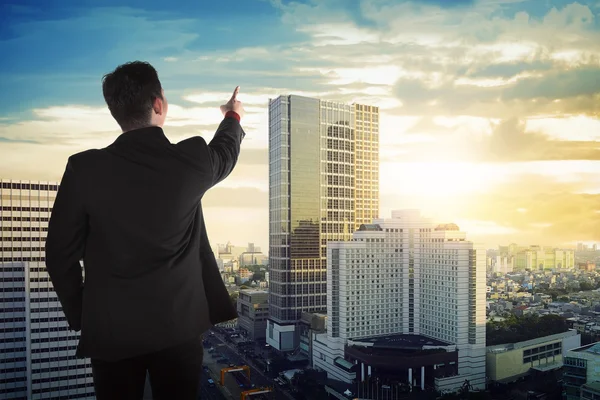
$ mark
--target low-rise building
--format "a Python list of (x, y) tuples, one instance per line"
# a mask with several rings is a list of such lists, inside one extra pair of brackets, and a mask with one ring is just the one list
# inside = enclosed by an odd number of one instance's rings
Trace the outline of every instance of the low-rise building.
[(268, 298), (268, 292), (264, 291), (245, 289), (240, 290), (237, 302), (238, 318), (238, 327), (250, 338), (254, 340), (258, 339), (265, 338), (267, 320), (269, 311)]
[(566, 400), (593, 399), (600, 395), (600, 342), (591, 344), (573, 349), (567, 352), (564, 362), (563, 380)]
[(568, 350), (581, 346), (581, 336), (575, 329), (564, 332), (521, 342), (496, 345), (487, 347), (486, 360), (486, 367), (488, 380), (493, 382), (506, 383), (514, 381), (528, 374), (533, 370), (542, 372), (557, 369), (563, 366), (563, 358)]

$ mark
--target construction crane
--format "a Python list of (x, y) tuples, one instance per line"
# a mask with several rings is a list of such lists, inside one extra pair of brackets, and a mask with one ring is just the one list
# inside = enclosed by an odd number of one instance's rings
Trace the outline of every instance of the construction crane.
[(265, 388), (257, 388), (242, 392), (241, 395), (240, 400), (246, 400), (251, 396), (268, 393), (273, 391), (273, 389), (268, 387), (263, 387)]
[(242, 371), (246, 372), (249, 381), (250, 379), (250, 369), (247, 365), (243, 365), (241, 366), (237, 366), (225, 368), (221, 369), (220, 378), (220, 385), (223, 386), (224, 382), (225, 374), (228, 373)]

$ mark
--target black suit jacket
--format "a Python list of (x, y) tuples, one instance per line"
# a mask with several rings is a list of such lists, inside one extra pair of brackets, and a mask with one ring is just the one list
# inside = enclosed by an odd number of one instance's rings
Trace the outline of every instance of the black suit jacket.
[[(236, 318), (237, 314), (222, 280), (205, 229), (201, 200), (207, 190), (228, 176), (236, 164), (244, 132), (236, 118), (227, 117), (221, 123), (212, 141), (208, 145), (202, 137), (194, 137), (172, 145), (158, 126), (125, 132), (108, 148), (91, 150), (70, 157), (58, 191), (50, 220), (46, 245), (46, 266), (70, 327), (74, 331), (82, 330), (77, 355), (113, 361), (161, 350), (184, 342), (200, 335), (214, 324)], [(84, 263), (85, 282), (82, 275), (81, 259)]]

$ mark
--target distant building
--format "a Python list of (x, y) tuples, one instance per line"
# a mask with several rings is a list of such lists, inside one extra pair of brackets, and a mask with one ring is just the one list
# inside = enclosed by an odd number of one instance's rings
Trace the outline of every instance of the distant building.
[(260, 247), (254, 245), (254, 243), (248, 243), (248, 247), (234, 246), (229, 242), (224, 245), (218, 245), (218, 258), (224, 266), (230, 271), (237, 271), (239, 267), (254, 265), (264, 265), (268, 257), (260, 252)]
[(565, 396), (565, 400), (596, 399), (600, 394), (600, 388), (598, 384), (600, 381), (600, 341), (592, 344), (573, 349), (567, 352), (564, 362), (564, 372), (563, 377)]
[(587, 272), (594, 271), (595, 271), (596, 267), (596, 264), (590, 261), (587, 262), (579, 263), (578, 264), (578, 269), (584, 271), (589, 271)]
[(255, 290), (244, 289), (240, 290), (237, 302), (238, 316), (238, 327), (248, 335), (253, 340), (265, 338), (266, 326), (268, 315), (268, 292)]
[(514, 268), (515, 261), (515, 257), (506, 255), (502, 256), (498, 255), (495, 259), (493, 266), (492, 272), (505, 274), (513, 272)]
[(45, 260), (45, 243), (50, 215), (59, 185), (55, 183), (20, 181), (0, 180), (0, 287), (0, 344), (0, 399), (72, 398), (83, 399), (95, 399), (90, 359), (78, 359), (74, 356), (80, 334), (70, 331), (61, 306), (46, 271)]
[(541, 246), (532, 246), (525, 248), (524, 247), (518, 248), (511, 247), (509, 250), (509, 255), (515, 255), (514, 271), (522, 271), (526, 269), (533, 270), (570, 270), (574, 268), (575, 264), (575, 254), (574, 250), (553, 248), (549, 247), (542, 248)]
[(557, 369), (563, 367), (563, 357), (569, 350), (581, 346), (581, 335), (575, 330), (570, 330), (566, 332), (521, 342), (489, 346), (486, 350), (486, 368), (489, 381), (501, 383), (507, 383), (515, 381), (533, 371), (538, 371), (542, 372)]
[(240, 266), (263, 265), (267, 257), (263, 254), (259, 252), (244, 252), (239, 256), (239, 260)]
[(437, 390), (454, 391), (460, 388), (466, 380), (476, 389), (485, 389), (486, 250), (466, 240), (466, 235), (454, 224), (438, 225), (423, 217), (415, 210), (393, 211), (391, 219), (377, 219), (355, 232), (351, 242), (328, 242), (327, 273), (328, 284), (327, 311), (327, 333), (316, 335), (313, 344), (313, 362), (315, 367), (326, 371), (331, 378), (348, 382), (354, 379), (363, 380), (368, 376), (387, 377), (396, 376), (399, 380), (423, 387), (434, 386)]
[(238, 271), (238, 275), (241, 283), (243, 283), (247, 282), (252, 278), (253, 274), (253, 272), (245, 268), (240, 268)]

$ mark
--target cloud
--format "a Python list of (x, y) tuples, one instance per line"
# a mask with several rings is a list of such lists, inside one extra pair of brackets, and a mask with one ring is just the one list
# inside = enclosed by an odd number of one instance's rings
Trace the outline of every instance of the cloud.
[(38, 142), (33, 140), (29, 140), (11, 139), (3, 137), (0, 137), (0, 143), (26, 143), (37, 144)]
[[(223, 208), (216, 206), (209, 206), (204, 205), (204, 215), (208, 234), (211, 244), (232, 242), (235, 245), (244, 245), (249, 242), (253, 242), (262, 249), (263, 253), (268, 254), (268, 237), (269, 233), (268, 228), (268, 208), (264, 207), (260, 208), (246, 208), (242, 206), (235, 208), (233, 207)], [(211, 191), (206, 194), (209, 196)]]
[[(572, 136), (569, 141), (565, 136), (561, 139), (554, 138), (542, 132), (526, 128), (529, 124), (524, 121), (515, 119), (509, 119), (502, 122), (497, 125), (487, 143), (488, 149), (487, 153), (491, 156), (491, 160), (500, 161), (569, 160), (600, 160), (600, 140), (579, 140)], [(600, 135), (600, 131), (595, 131), (596, 135)]]
[[(56, 181), (61, 177), (67, 158), (72, 154), (92, 148), (103, 148), (112, 143), (121, 132), (106, 107), (73, 106), (53, 107), (33, 110), (33, 119), (17, 122), (10, 120), (0, 122), (0, 170), (3, 176), (15, 179), (47, 180)], [(230, 177), (222, 185), (232, 187), (243, 185), (268, 189), (268, 153), (266, 147), (266, 131), (263, 127), (266, 110), (249, 108), (244, 124), (247, 135), (243, 143), (237, 167)], [(173, 144), (189, 137), (199, 135), (210, 141), (222, 119), (222, 115), (217, 107), (182, 107), (171, 103), (170, 108), (170, 116), (164, 129), (167, 136)], [(39, 167), (40, 160), (44, 160), (44, 168)]]
[(600, 93), (600, 67), (597, 66), (593, 67), (587, 67), (564, 71), (554, 71), (548, 74), (541, 76), (524, 78), (502, 92), (502, 96), (504, 100), (523, 99), (542, 99), (547, 100), (566, 99), (574, 97), (592, 97)]
[[(494, 192), (480, 197), (469, 212), (470, 216), (476, 218), (486, 218), (492, 215), (497, 222), (507, 224), (517, 229), (524, 234), (531, 235), (531, 240), (546, 241), (553, 244), (564, 243), (575, 240), (585, 240), (596, 241), (600, 240), (600, 231), (598, 227), (600, 220), (600, 215), (594, 212), (600, 199), (600, 194), (575, 193), (585, 186), (580, 182), (561, 182), (547, 177), (530, 174), (521, 176), (498, 186)], [(527, 209), (526, 213), (517, 212), (519, 208)]]
[(544, 160), (600, 160), (600, 141), (577, 141), (555, 140), (540, 132), (525, 132), (526, 125), (524, 121), (515, 119), (509, 119), (502, 122), (495, 127), (491, 136), (484, 141), (482, 154), (483, 158), (489, 161), (521, 161)]
[[(205, 199), (219, 235), (245, 237), (256, 228), (265, 239), (268, 231), (265, 197), (268, 189), (268, 128), (267, 99), (291, 93), (350, 103), (357, 102), (381, 106), (382, 205), (403, 205), (414, 197), (416, 205), (451, 212), (482, 234), (499, 236), (515, 228), (523, 240), (543, 229), (556, 241), (564, 236), (551, 230), (562, 224), (540, 218), (521, 224), (512, 217), (498, 218), (503, 191), (523, 191), (524, 183), (515, 178), (528, 169), (556, 179), (524, 178), (537, 191), (530, 196), (563, 196), (551, 187), (573, 194), (576, 205), (582, 198), (575, 192), (600, 188), (597, 177), (599, 128), (600, 90), (596, 76), (600, 73), (600, 33), (595, 9), (582, 3), (525, 2), (506, 0), (453, 1), (335, 0), (299, 2), (272, 0), (280, 20), (263, 8), (270, 3), (246, 3), (227, 13), (227, 24), (222, 15), (204, 8), (202, 15), (190, 6), (149, 11), (126, 8), (64, 9), (51, 15), (45, 10), (12, 21), (0, 29), (0, 51), (15, 55), (13, 63), (0, 65), (0, 91), (12, 94), (0, 102), (4, 115), (0, 115), (0, 170), (4, 176), (58, 179), (68, 155), (90, 147), (102, 147), (112, 142), (120, 132), (101, 101), (100, 76), (130, 58), (148, 59), (157, 67), (172, 108), (165, 133), (174, 142), (198, 134), (210, 139), (221, 117), (218, 106), (228, 99), (234, 85), (242, 85), (241, 99), (248, 109), (244, 124), (247, 133), (237, 169)], [(480, 213), (463, 212), (461, 207), (475, 200), (491, 204)], [(572, 181), (587, 178), (586, 187), (560, 186), (562, 181)], [(229, 233), (225, 226), (241, 226)]]
[[(600, 215), (597, 211), (600, 194), (585, 193), (590, 187), (588, 179), (592, 178), (599, 183), (597, 174), (581, 174), (580, 179), (565, 181), (551, 175), (528, 173), (524, 168), (521, 173), (511, 175), (507, 180), (489, 182), (479, 181), (475, 184), (486, 184), (486, 188), (476, 193), (452, 193), (439, 189), (438, 193), (443, 194), (443, 202), (413, 194), (386, 192), (382, 192), (381, 199), (382, 211), (379, 215), (386, 216), (391, 209), (417, 207), (426, 214), (441, 222), (462, 222), (459, 226), (467, 231), (469, 239), (485, 243), (492, 246), (501, 243), (517, 242), (523, 244), (564, 245), (576, 241), (600, 241)], [(471, 179), (472, 175), (456, 176), (456, 179)], [(435, 187), (437, 183), (431, 180), (428, 184)], [(529, 170), (535, 171), (533, 164)], [(492, 179), (489, 173), (487, 179)]]
[(461, 113), (494, 118), (519, 115), (523, 116), (547, 113), (573, 113), (577, 112), (589, 115), (598, 115), (598, 105), (600, 105), (600, 82), (597, 78), (600, 74), (600, 67), (588, 67), (564, 71), (554, 71), (543, 75), (504, 80), (500, 80), (495, 85), (486, 85), (484, 81), (468, 81), (457, 79), (451, 79), (437, 83), (430, 83), (417, 79), (400, 79), (394, 86), (394, 93), (402, 103), (402, 107), (395, 111), (400, 114), (408, 114), (427, 115)]
[[(465, 116), (439, 117), (423, 117), (412, 121), (401, 131), (387, 138), (388, 142), (381, 149), (381, 162), (405, 161), (428, 162), (476, 162), (497, 163), (535, 161), (600, 160), (600, 120), (581, 117), (570, 118), (568, 122), (557, 118), (524, 120), (516, 118), (503, 120)], [(584, 131), (579, 134), (573, 132), (572, 128), (578, 126)], [(386, 122), (385, 127), (392, 125)]]
[(204, 207), (235, 208), (263, 209), (268, 208), (268, 192), (252, 187), (243, 187), (231, 188), (218, 186), (209, 190), (205, 195), (202, 201)]

